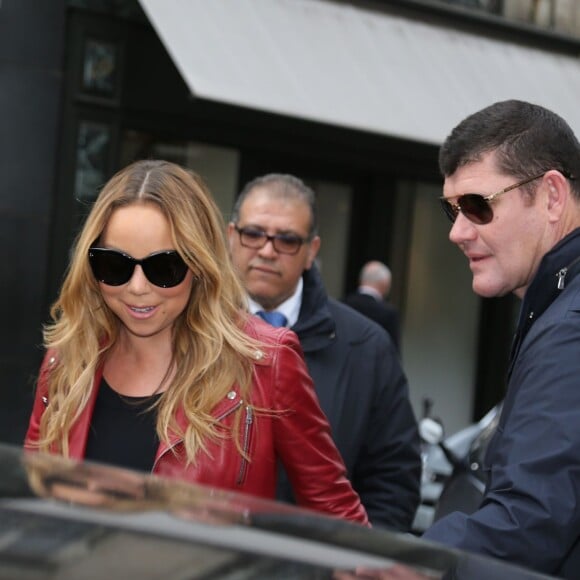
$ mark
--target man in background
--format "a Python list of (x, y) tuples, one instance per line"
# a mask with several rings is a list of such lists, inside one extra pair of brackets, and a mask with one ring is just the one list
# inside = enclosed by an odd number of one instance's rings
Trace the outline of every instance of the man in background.
[[(273, 324), (291, 328), (299, 337), (321, 406), (328, 418), (334, 440), (344, 460), (350, 481), (360, 496), (373, 525), (404, 531), (409, 530), (419, 501), (421, 465), (417, 425), (409, 399), (408, 385), (393, 343), (384, 330), (374, 323), (345, 305), (328, 297), (315, 262), (321, 241), (317, 231), (317, 215), (314, 192), (299, 179), (291, 175), (269, 174), (249, 182), (237, 199), (228, 228), (229, 245), (233, 260), (248, 293), (250, 310)], [(291, 491), (286, 478), (282, 476), (279, 498), (291, 500)]]
[(379, 261), (370, 261), (365, 264), (360, 272), (358, 289), (346, 297), (345, 303), (367, 317), (376, 322), (388, 332), (399, 351), (400, 349), (400, 337), (399, 314), (394, 306), (385, 301), (389, 294), (391, 288), (392, 276), (390, 269), (383, 263)]

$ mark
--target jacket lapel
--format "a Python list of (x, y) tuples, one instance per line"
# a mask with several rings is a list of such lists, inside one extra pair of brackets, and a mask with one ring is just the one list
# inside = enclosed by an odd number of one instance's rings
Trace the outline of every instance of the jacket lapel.
[[(243, 401), (238, 390), (237, 386), (229, 391), (222, 401), (219, 402), (211, 413), (217, 423), (224, 419), (243, 405)], [(183, 441), (183, 437), (172, 430), (169, 434), (169, 442), (161, 441), (157, 450), (154, 463), (154, 467), (160, 458), (165, 454)], [(185, 433), (188, 423), (184, 410), (180, 407), (176, 414), (176, 422), (180, 433)]]

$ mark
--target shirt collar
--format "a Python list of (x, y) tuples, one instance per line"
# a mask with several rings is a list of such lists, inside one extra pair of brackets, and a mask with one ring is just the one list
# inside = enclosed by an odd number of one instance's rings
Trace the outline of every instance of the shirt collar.
[[(278, 306), (275, 310), (285, 315), (288, 322), (286, 327), (290, 327), (294, 326), (298, 319), (302, 300), (303, 288), (303, 282), (302, 277), (300, 277), (295, 291), (289, 298)], [(249, 310), (253, 315), (264, 308), (257, 302), (248, 297), (248, 306)]]
[(369, 286), (368, 286), (363, 285), (359, 286), (358, 291), (360, 294), (364, 294), (369, 295), (374, 297), (377, 301), (382, 302), (382, 297), (380, 293), (376, 289)]

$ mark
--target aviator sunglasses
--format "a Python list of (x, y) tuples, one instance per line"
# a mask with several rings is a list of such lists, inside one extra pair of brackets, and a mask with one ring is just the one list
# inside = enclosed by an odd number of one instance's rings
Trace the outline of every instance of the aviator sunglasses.
[(454, 197), (439, 197), (443, 210), (452, 223), (455, 221), (460, 211), (472, 223), (479, 225), (484, 225), (490, 223), (493, 218), (493, 209), (490, 203), (498, 196), (518, 188), (544, 176), (545, 172), (534, 176), (507, 187), (498, 192), (486, 196), (475, 193), (469, 193)]
[(110, 286), (119, 286), (125, 284), (131, 279), (136, 265), (140, 265), (146, 277), (151, 284), (164, 288), (170, 288), (179, 285), (184, 279), (188, 271), (188, 267), (176, 250), (156, 252), (140, 260), (116, 250), (96, 247), (89, 249), (89, 260), (94, 276), (98, 281)]

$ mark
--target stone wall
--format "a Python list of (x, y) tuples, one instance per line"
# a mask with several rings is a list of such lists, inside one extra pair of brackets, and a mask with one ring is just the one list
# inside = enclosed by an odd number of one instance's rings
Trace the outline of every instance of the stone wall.
[(577, 0), (504, 0), (503, 5), (503, 14), (506, 18), (516, 20), (522, 22), (530, 23), (572, 36), (580, 37), (580, 2)]

